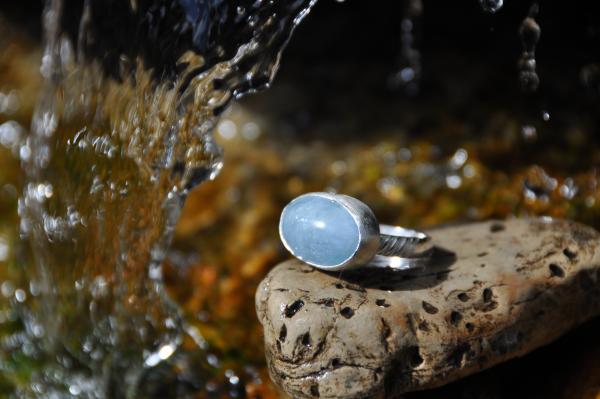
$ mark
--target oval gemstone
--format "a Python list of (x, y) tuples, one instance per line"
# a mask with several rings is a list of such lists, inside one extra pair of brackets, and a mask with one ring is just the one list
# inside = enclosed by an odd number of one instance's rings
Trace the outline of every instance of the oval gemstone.
[(354, 255), (358, 248), (360, 241), (358, 225), (345, 207), (334, 200), (317, 195), (305, 195), (294, 200), (284, 208), (280, 222), (280, 230), (282, 238), (293, 255), (306, 262), (318, 266), (331, 267), (342, 264)]

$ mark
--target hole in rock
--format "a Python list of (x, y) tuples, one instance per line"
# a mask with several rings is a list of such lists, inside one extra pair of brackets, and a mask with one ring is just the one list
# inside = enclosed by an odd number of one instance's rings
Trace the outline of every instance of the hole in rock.
[(313, 397), (318, 397), (320, 396), (319, 391), (319, 386), (316, 384), (312, 384), (310, 388), (310, 392)]
[(285, 324), (281, 327), (279, 337), (279, 341), (284, 342), (286, 338), (287, 334), (287, 328)]
[(552, 277), (557, 277), (562, 278), (565, 276), (565, 272), (564, 271), (559, 265), (553, 263), (549, 265), (549, 269)]
[(438, 309), (436, 307), (429, 303), (425, 301), (423, 301), (422, 304), (423, 309), (428, 313), (430, 314), (434, 314), (438, 313)]
[(388, 307), (391, 306), (387, 303), (386, 303), (385, 299), (377, 299), (376, 301), (376, 305), (382, 307)]
[(505, 227), (503, 224), (499, 223), (494, 223), (490, 226), (490, 230), (493, 234), (494, 233), (506, 230), (505, 229)]
[(302, 337), (301, 341), (302, 345), (306, 346), (310, 346), (311, 344), (311, 337), (309, 331), (302, 336)]
[(294, 302), (286, 307), (284, 312), (285, 316), (285, 317), (290, 318), (294, 316), (304, 305), (304, 301), (303, 301), (299, 299)]
[(489, 288), (485, 288), (483, 291), (483, 301), (487, 303), (491, 301), (493, 296), (493, 291)]
[(354, 314), (354, 310), (349, 307), (344, 307), (340, 312), (340, 313), (343, 317), (347, 319), (351, 318)]
[(577, 253), (573, 251), (568, 248), (566, 248), (563, 250), (563, 254), (570, 260), (574, 260), (577, 256)]
[(456, 311), (452, 311), (450, 317), (450, 323), (456, 326), (463, 318), (462, 314), (461, 313)]
[(420, 353), (419, 347), (417, 346), (413, 346), (408, 349), (408, 358), (411, 368), (415, 368), (421, 365), (424, 361)]

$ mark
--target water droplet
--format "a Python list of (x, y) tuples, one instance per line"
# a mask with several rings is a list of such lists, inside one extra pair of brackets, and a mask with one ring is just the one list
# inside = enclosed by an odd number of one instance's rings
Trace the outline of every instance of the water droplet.
[(468, 178), (472, 178), (475, 177), (476, 173), (476, 172), (475, 168), (471, 165), (470, 166), (469, 164), (464, 167), (463, 172), (464, 177)]
[(9, 298), (13, 296), (15, 288), (11, 281), (7, 280), (2, 283), (0, 287), (0, 291), (5, 298)]
[(522, 22), (519, 29), (523, 50), (520, 58), (518, 62), (519, 75), (519, 79), (522, 90), (526, 92), (532, 92), (536, 91), (539, 85), (539, 78), (536, 71), (535, 50), (541, 34), (541, 29), (535, 20), (538, 13), (538, 6), (535, 2), (531, 7), (528, 15)]
[(572, 178), (568, 177), (570, 178), (565, 179), (564, 183), (560, 186), (560, 192), (563, 197), (569, 200), (573, 199), (574, 197), (577, 193), (579, 189)]
[(588, 64), (583, 67), (580, 71), (580, 80), (582, 84), (587, 90), (596, 95), (600, 94), (600, 64)]
[(218, 132), (221, 137), (227, 140), (229, 140), (233, 139), (237, 135), (238, 129), (236, 124), (232, 121), (228, 119), (224, 119), (218, 124), (217, 129)]
[(462, 182), (462, 178), (460, 176), (456, 175), (448, 175), (446, 178), (446, 184), (449, 188), (453, 189), (457, 189), (461, 186)]
[(548, 122), (550, 119), (550, 113), (546, 111), (543, 111), (542, 113), (542, 117), (543, 121)]
[(219, 367), (220, 362), (217, 356), (213, 354), (208, 354), (206, 358), (209, 365), (216, 368)]
[(21, 146), (19, 150), (19, 157), (23, 162), (27, 162), (30, 160), (31, 156), (31, 149), (28, 144)]
[(348, 166), (346, 162), (342, 160), (338, 160), (338, 161), (333, 162), (330, 167), (331, 171), (334, 175), (339, 177), (340, 176), (344, 175), (347, 171)]
[(19, 288), (20, 289), (15, 290), (15, 299), (20, 303), (24, 302), (25, 301), (27, 296), (25, 291), (24, 290)]
[(205, 387), (206, 391), (210, 393), (214, 393), (218, 391), (218, 384), (212, 381), (210, 381), (206, 383)]
[(401, 148), (398, 152), (398, 159), (401, 161), (406, 162), (410, 161), (412, 157), (412, 153), (410, 149), (408, 148)]
[(19, 147), (22, 141), (25, 131), (18, 122), (12, 121), (8, 121), (0, 125), (0, 144), (8, 149), (15, 150)]
[(596, 199), (592, 196), (588, 196), (587, 198), (586, 196), (585, 202), (586, 206), (590, 208), (594, 206), (596, 202)]
[(255, 140), (260, 136), (261, 132), (259, 125), (253, 122), (246, 122), (242, 127), (242, 136), (246, 139), (251, 141)]
[(536, 140), (538, 136), (537, 135), (537, 131), (535, 127), (531, 125), (523, 125), (521, 129), (522, 136), (524, 140), (528, 142), (532, 142)]
[(6, 238), (2, 236), (0, 236), (0, 261), (5, 261), (8, 259), (9, 253), (9, 246)]
[(450, 160), (450, 166), (454, 169), (458, 169), (462, 167), (467, 160), (468, 158), (468, 152), (462, 148), (457, 150)]
[(69, 393), (72, 395), (77, 396), (81, 393), (81, 389), (79, 386), (75, 385), (71, 385), (70, 387), (69, 385)]
[(501, 9), (503, 5), (503, 0), (479, 0), (480, 5), (485, 12), (491, 13), (495, 13)]
[(33, 297), (39, 295), (40, 291), (39, 285), (34, 280), (30, 280), (29, 285), (29, 291)]
[(380, 179), (377, 183), (377, 187), (383, 196), (389, 200), (396, 202), (401, 201), (405, 196), (405, 191), (404, 187), (397, 178), (393, 177), (387, 177)]
[(388, 85), (391, 90), (403, 89), (404, 93), (410, 96), (416, 95), (419, 90), (419, 81), (421, 73), (421, 54), (417, 47), (418, 37), (418, 32), (420, 28), (420, 21), (423, 11), (423, 7), (422, 0), (407, 0), (405, 3), (403, 18), (400, 23), (400, 44), (401, 42), (398, 67), (396, 72), (391, 75), (388, 80)]
[(523, 184), (523, 194), (526, 199), (530, 201), (537, 201), (548, 202), (551, 192), (558, 187), (558, 181), (550, 176), (540, 167), (536, 166), (531, 168), (528, 172)]
[(161, 360), (165, 360), (169, 358), (175, 351), (176, 347), (174, 345), (168, 344), (163, 346), (159, 349), (158, 354)]
[(18, 92), (12, 89), (8, 94), (0, 93), (0, 113), (5, 113), (3, 114), (11, 115), (15, 113), (19, 110), (21, 103)]

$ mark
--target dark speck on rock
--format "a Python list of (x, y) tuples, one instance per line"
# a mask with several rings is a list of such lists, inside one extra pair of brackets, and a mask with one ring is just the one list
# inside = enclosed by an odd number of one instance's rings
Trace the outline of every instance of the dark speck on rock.
[(354, 315), (354, 310), (349, 307), (344, 307), (346, 308), (341, 309), (340, 313), (344, 318), (349, 319)]
[(452, 311), (450, 316), (450, 320), (451, 324), (456, 326), (457, 325), (462, 321), (463, 317), (461, 313), (456, 311)]
[(459, 295), (458, 293), (458, 299), (463, 302), (467, 302), (469, 299), (469, 298), (468, 294), (464, 293), (460, 293)]
[(559, 265), (553, 263), (549, 265), (549, 269), (552, 277), (555, 277), (562, 278), (565, 276), (565, 272), (564, 271)]
[(287, 306), (286, 307), (284, 311), (285, 317), (289, 318), (293, 317), (304, 305), (304, 301), (300, 299), (298, 299), (291, 304)]
[(425, 301), (423, 301), (422, 304), (423, 309), (428, 313), (430, 314), (434, 314), (438, 313), (438, 309), (436, 307), (429, 303)]
[(506, 230), (505, 229), (505, 227), (503, 224), (499, 223), (494, 223), (490, 226), (490, 230), (493, 234), (494, 233)]
[(388, 307), (391, 306), (387, 303), (386, 303), (385, 299), (377, 299), (376, 301), (376, 305), (382, 307)]
[(285, 324), (284, 323), (280, 330), (279, 339), (280, 342), (284, 342), (286, 338), (287, 334), (287, 328)]
[(306, 346), (310, 346), (311, 344), (311, 337), (309, 331), (302, 336), (302, 345)]
[(577, 256), (577, 253), (573, 251), (568, 248), (566, 248), (563, 250), (563, 254), (570, 260), (574, 260)]
[(319, 390), (319, 386), (316, 384), (312, 385), (311, 384), (310, 391), (311, 395), (314, 397), (320, 397)]
[(486, 303), (491, 301), (493, 296), (493, 291), (489, 288), (485, 288), (483, 291), (483, 301), (486, 302)]

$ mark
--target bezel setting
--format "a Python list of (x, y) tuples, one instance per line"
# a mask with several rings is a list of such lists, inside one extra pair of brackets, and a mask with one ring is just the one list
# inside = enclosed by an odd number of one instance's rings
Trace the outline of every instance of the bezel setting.
[[(380, 233), (379, 224), (372, 210), (364, 203), (354, 198), (345, 195), (322, 192), (315, 192), (302, 195), (296, 198), (285, 207), (282, 212), (279, 224), (279, 234), (284, 247), (293, 255), (304, 262), (320, 269), (329, 271), (346, 270), (368, 264), (375, 256), (380, 244)], [(358, 228), (359, 237), (357, 246), (355, 250), (349, 257), (339, 264), (331, 265), (323, 265), (308, 261), (303, 259), (295, 253), (287, 241), (283, 233), (283, 222), (285, 213), (289, 206), (299, 200), (308, 197), (320, 197), (334, 202), (343, 207), (350, 215)]]

